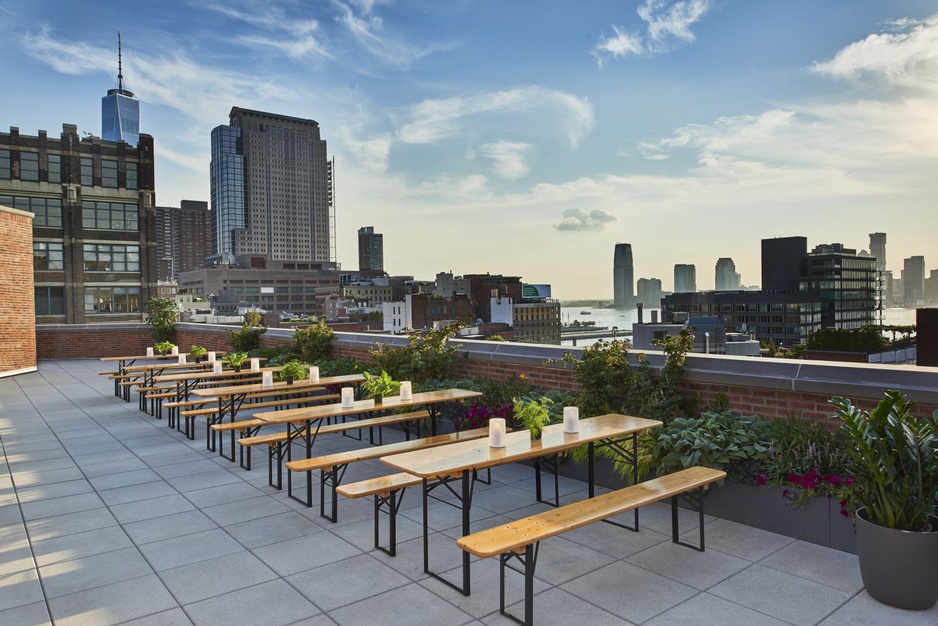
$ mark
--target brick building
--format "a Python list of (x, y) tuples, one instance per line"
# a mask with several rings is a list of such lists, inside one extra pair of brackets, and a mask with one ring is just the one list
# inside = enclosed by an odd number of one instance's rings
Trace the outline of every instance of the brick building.
[(30, 261), (32, 257), (32, 228), (33, 214), (0, 205), (0, 291), (4, 298), (3, 322), (0, 326), (0, 377), (37, 370), (36, 333), (33, 290), (33, 273)]
[(212, 254), (212, 239), (213, 217), (205, 201), (182, 200), (179, 207), (156, 207), (156, 241), (158, 269), (158, 279), (163, 280), (172, 280), (177, 278), (180, 273), (197, 269), (202, 266), (206, 258)]

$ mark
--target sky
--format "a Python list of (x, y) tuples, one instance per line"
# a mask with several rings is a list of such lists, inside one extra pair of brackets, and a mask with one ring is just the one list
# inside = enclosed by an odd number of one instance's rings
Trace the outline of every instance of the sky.
[(141, 130), (155, 137), (157, 205), (176, 207), (181, 199), (209, 200), (210, 133), (236, 106), (316, 120), (336, 165), (337, 259), (346, 270), (357, 268), (357, 228), (371, 226), (384, 235), (385, 267), (391, 274), (431, 279), (440, 271), (518, 275), (527, 282), (552, 284), (554, 298), (611, 299), (614, 244), (631, 243), (636, 277), (659, 278), (671, 290), (674, 263), (696, 264), (698, 289), (712, 289), (717, 258), (732, 257), (745, 285), (761, 283), (760, 239), (804, 235), (811, 247), (828, 242), (868, 250), (871, 232), (887, 232), (887, 266), (898, 274), (905, 256), (925, 255), (926, 271), (938, 267), (938, 7), (934, 0), (755, 1), (751, 0), (201, 0), (120, 1), (0, 0), (0, 66), (3, 76), (0, 129), (15, 126), (24, 134), (57, 133), (65, 122), (100, 136), (100, 98), (117, 83), (117, 32), (122, 32), (125, 87), (141, 99)]

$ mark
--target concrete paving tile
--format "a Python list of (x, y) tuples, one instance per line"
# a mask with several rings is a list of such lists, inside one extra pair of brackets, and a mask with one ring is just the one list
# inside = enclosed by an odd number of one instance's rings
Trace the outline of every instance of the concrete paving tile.
[(43, 472), (55, 470), (67, 469), (76, 467), (75, 462), (68, 456), (57, 456), (59, 457), (40, 460), (29, 460), (9, 464), (11, 474), (15, 480), (21, 474)]
[(310, 534), (322, 531), (321, 527), (313, 523), (307, 518), (293, 511), (288, 511), (279, 514), (225, 526), (225, 531), (246, 548), (251, 549), (270, 544), (297, 538)]
[(860, 574), (858, 560), (856, 555), (802, 541), (797, 541), (785, 547), (762, 560), (760, 564), (792, 574), (854, 595), (864, 587)]
[(166, 586), (182, 606), (279, 578), (274, 572), (249, 552), (243, 551), (163, 571), (160, 576)]
[(63, 561), (87, 557), (107, 552), (133, 547), (133, 544), (123, 529), (119, 526), (110, 526), (105, 528), (97, 529), (75, 534), (33, 542), (32, 547), (38, 566), (45, 566)]
[[(624, 625), (630, 623), (558, 588), (551, 588), (534, 596), (534, 624), (577, 624)], [(497, 591), (493, 607), (495, 612), (482, 619), (482, 623), (489, 625), (506, 626), (517, 623), (498, 613)], [(509, 613), (519, 618), (523, 615), (524, 607), (520, 601), (506, 607)], [(508, 602), (512, 602), (512, 598), (523, 597), (523, 592), (509, 597)]]
[(107, 508), (98, 508), (85, 511), (30, 521), (25, 523), (32, 541), (39, 541), (52, 538), (65, 536), (92, 530), (118, 525), (117, 520)]
[(85, 493), (89, 493), (94, 491), (91, 485), (85, 480), (74, 480), (70, 481), (49, 484), (18, 487), (15, 494), (21, 503), (33, 502), (35, 501)]
[(882, 625), (897, 626), (921, 626), (938, 624), (938, 604), (927, 610), (919, 611), (902, 610), (881, 603), (873, 599), (867, 592), (863, 591), (852, 598), (823, 621), (820, 626), (878, 626)]
[(276, 580), (215, 597), (183, 607), (195, 625), (205, 625), (237, 624), (241, 625), (276, 626), (290, 624), (319, 614), (321, 611), (301, 594), (282, 580)]
[(244, 501), (261, 496), (267, 497), (260, 490), (238, 479), (237, 482), (194, 491), (186, 491), (184, 496), (201, 509), (218, 505)]
[(185, 476), (193, 475), (204, 472), (212, 471), (216, 471), (220, 468), (212, 460), (203, 458), (182, 463), (177, 463), (165, 466), (161, 466), (154, 468), (155, 472), (165, 479), (170, 479)]
[(716, 624), (723, 626), (785, 626), (786, 622), (781, 621), (726, 600), (714, 596), (707, 593), (702, 593), (664, 612), (644, 624), (648, 626), (709, 626)]
[(33, 555), (24, 532), (16, 539), (11, 541), (4, 538), (0, 545), (0, 576), (14, 573), (31, 569), (35, 567), (35, 563), (33, 559)]
[(96, 493), (83, 493), (80, 494), (36, 501), (22, 504), (22, 517), (27, 521), (104, 507), (104, 503)]
[(151, 574), (77, 593), (50, 599), (49, 604), (56, 626), (81, 626), (118, 624), (137, 618), (152, 615), (175, 608), (176, 603), (157, 576)]
[(4, 526), (19, 523), (22, 521), (22, 516), (20, 508), (17, 504), (9, 504), (4, 506), (0, 506), (0, 526)]
[(140, 485), (161, 480), (161, 477), (148, 468), (99, 476), (89, 477), (88, 481), (96, 490), (100, 491), (135, 485)]
[(221, 529), (210, 529), (204, 531), (175, 537), (141, 545), (140, 550), (152, 565), (154, 570), (159, 572), (169, 569), (242, 551), (243, 547)]
[(261, 547), (254, 550), (255, 554), (281, 576), (287, 576), (360, 554), (360, 550), (331, 534), (322, 532)]
[(115, 488), (116, 489), (100, 490), (97, 492), (101, 499), (106, 505), (111, 506), (153, 498), (167, 496), (177, 494), (176, 490), (163, 481), (145, 483)]
[(39, 581), (39, 576), (35, 569), (27, 570), (0, 576), (0, 611), (39, 602), (44, 600), (43, 591)]
[(56, 446), (27, 452), (19, 451), (15, 454), (7, 453), (6, 460), (11, 467), (19, 469), (21, 465), (33, 462), (44, 461), (69, 458), (69, 452), (60, 446)]
[(165, 516), (194, 509), (193, 505), (181, 495), (175, 494), (140, 501), (117, 505), (110, 508), (115, 517), (123, 524)]
[[(185, 493), (208, 489), (231, 484), (244, 484), (240, 477), (229, 471), (215, 466), (213, 470), (209, 472), (204, 471), (186, 474), (181, 476), (169, 477), (165, 480), (181, 493)], [(211, 504), (217, 504), (221, 502), (214, 502)]]
[[(557, 536), (541, 542), (538, 558), (537, 576), (553, 585), (558, 585), (599, 569), (613, 562), (613, 558), (602, 553), (573, 542), (563, 537)], [(454, 541), (451, 549), (459, 550)]]
[[(270, 517), (274, 515), (291, 512), (290, 508), (281, 502), (266, 495), (243, 500), (239, 500), (214, 506), (200, 507), (203, 512), (221, 526), (226, 526), (252, 520)], [(189, 493), (187, 497), (193, 494)]]
[(376, 615), (376, 607), (381, 607), (380, 620), (382, 626), (437, 626), (441, 624), (463, 624), (473, 621), (470, 616), (416, 583), (412, 583), (404, 587), (393, 590), (372, 598), (358, 602), (330, 612), (330, 617), (341, 624), (365, 624), (374, 622)]
[(717, 596), (793, 624), (815, 624), (832, 612), (847, 600), (851, 594), (818, 584), (787, 573), (756, 564), (710, 589), (710, 593)]
[(627, 562), (672, 579), (699, 590), (705, 590), (750, 566), (750, 562), (709, 548), (704, 553), (666, 541), (627, 558)]
[(297, 589), (324, 611), (331, 611), (336, 608), (357, 602), (390, 590), (410, 584), (411, 580), (368, 555), (363, 554), (348, 558), (337, 564), (331, 564), (316, 568), (285, 578), (287, 582)]
[(0, 611), (0, 624), (6, 624), (18, 626), (51, 626), (52, 622), (45, 602), (37, 602), (20, 606), (6, 610)]
[[(641, 623), (697, 594), (695, 589), (624, 562), (620, 561), (580, 577), (562, 586), (563, 590), (583, 599), (604, 610), (635, 623)], [(538, 562), (538, 574), (545, 564)]]
[(183, 609), (179, 607), (123, 622), (122, 621), (121, 626), (191, 626), (192, 622), (186, 615)]
[[(724, 553), (755, 562), (771, 554), (796, 541), (795, 539), (779, 534), (723, 519), (716, 519), (705, 524), (706, 545), (708, 549), (712, 547)], [(696, 528), (682, 533), (682, 540), (696, 541), (698, 534)]]
[(73, 455), (73, 459), (77, 465), (83, 469), (87, 469), (106, 463), (118, 463), (124, 461), (133, 461), (138, 460), (136, 455), (131, 451), (124, 448), (121, 444), (117, 444), (120, 449), (111, 451), (101, 451), (89, 454), (77, 455)]
[(218, 528), (216, 524), (197, 509), (136, 522), (124, 524), (123, 528), (136, 544), (140, 545)]
[[(347, 522), (343, 520), (335, 527), (328, 530), (365, 552), (374, 551), (374, 521), (373, 516), (371, 518), (353, 522)], [(396, 532), (398, 545), (410, 540), (422, 537), (422, 525), (402, 516), (398, 516)], [(388, 516), (382, 513), (379, 520), (380, 528), (380, 541), (382, 546), (387, 547), (389, 543), (389, 537)]]
[(47, 566), (40, 567), (39, 571), (47, 597), (52, 598), (106, 585), (152, 573), (152, 569), (135, 547), (55, 563)]
[(116, 461), (112, 461), (83, 466), (82, 471), (90, 478), (108, 475), (121, 474), (129, 471), (144, 470), (148, 469), (147, 465), (138, 459), (134, 458)]

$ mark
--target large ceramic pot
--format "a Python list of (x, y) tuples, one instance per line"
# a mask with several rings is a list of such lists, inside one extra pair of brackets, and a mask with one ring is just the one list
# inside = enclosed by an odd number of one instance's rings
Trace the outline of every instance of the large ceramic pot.
[(868, 521), (865, 507), (857, 510), (857, 542), (859, 562), (863, 583), (871, 597), (885, 604), (906, 610), (926, 610), (938, 603), (938, 518), (932, 517), (932, 532), (915, 532), (890, 529)]

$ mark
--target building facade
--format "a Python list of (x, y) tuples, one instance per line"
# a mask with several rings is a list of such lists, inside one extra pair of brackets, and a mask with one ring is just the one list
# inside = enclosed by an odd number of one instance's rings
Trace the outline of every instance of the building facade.
[(629, 306), (634, 305), (635, 301), (634, 292), (634, 271), (631, 245), (627, 243), (619, 243), (615, 245), (614, 256), (614, 305), (619, 306)]
[(739, 290), (741, 286), (741, 280), (740, 276), (736, 271), (735, 262), (730, 258), (719, 258), (716, 263), (715, 268), (715, 291), (732, 291)]
[(159, 280), (175, 280), (180, 273), (194, 270), (202, 266), (205, 260), (211, 253), (212, 229), (212, 216), (208, 209), (208, 203), (203, 201), (182, 200), (179, 207), (156, 207), (156, 238), (158, 270)]
[(877, 278), (876, 261), (874, 257), (857, 255), (856, 250), (845, 248), (841, 243), (817, 245), (805, 258), (805, 275), (801, 280), (800, 291), (813, 294), (823, 303), (821, 323), (823, 328), (856, 329), (876, 322), (878, 283)]
[(116, 88), (108, 90), (107, 95), (102, 98), (102, 140), (115, 142), (124, 141), (132, 147), (136, 147), (139, 140), (140, 128), (140, 115), (139, 102), (130, 91), (125, 89), (122, 71), (122, 57), (120, 39), (119, 34), (118, 75), (118, 84)]
[(328, 263), (335, 260), (333, 198), (333, 163), (328, 160), (326, 141), (321, 138), (319, 125), (316, 121), (233, 107), (230, 113), (229, 125), (217, 127), (212, 133), (211, 200), (215, 218), (215, 254), (220, 262), (230, 262), (231, 257), (247, 256), (275, 261)]
[(886, 247), (887, 237), (886, 233), (872, 233), (869, 235), (870, 241), (870, 255), (876, 259), (876, 266), (877, 270), (882, 271), (886, 270)]
[(923, 256), (913, 256), (908, 258), (904, 259), (902, 274), (903, 306), (907, 308), (914, 308), (925, 304), (925, 261)]
[(788, 291), (798, 291), (800, 287), (800, 278), (805, 272), (805, 261), (807, 257), (807, 237), (792, 237), (765, 239), (761, 240), (762, 276), (762, 290), (783, 292)]
[(33, 236), (36, 320), (40, 323), (77, 323), (142, 320), (145, 302), (155, 296), (158, 277), (156, 259), (154, 163), (153, 138), (140, 134), (136, 147), (124, 142), (105, 141), (96, 137), (80, 138), (76, 125), (65, 124), (58, 139), (40, 130), (38, 136), (21, 135), (15, 126), (7, 133), (0, 133), (0, 204), (34, 213)]
[(694, 292), (697, 290), (696, 283), (696, 267), (692, 264), (676, 264), (674, 267), (674, 293), (681, 293)]
[(363, 273), (380, 274), (384, 272), (383, 251), (383, 235), (374, 232), (374, 227), (361, 227), (358, 231), (359, 271)]
[(637, 282), (637, 302), (643, 304), (645, 308), (653, 309), (659, 308), (663, 294), (661, 280), (656, 278), (640, 278)]

